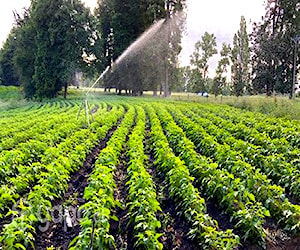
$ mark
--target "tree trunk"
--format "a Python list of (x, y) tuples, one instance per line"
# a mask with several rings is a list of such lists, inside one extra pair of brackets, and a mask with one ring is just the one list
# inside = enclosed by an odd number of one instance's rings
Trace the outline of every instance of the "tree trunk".
[(170, 19), (170, 2), (171, 1), (167, 0), (167, 16), (166, 20), (167, 30), (166, 39), (167, 51), (165, 61), (165, 75), (164, 92), (164, 97), (168, 97), (169, 95), (169, 67), (168, 62), (169, 52), (170, 34), (169, 35), (170, 31), (169, 23)]
[(153, 96), (156, 97), (157, 97), (157, 90), (155, 90), (157, 89), (153, 90)]
[(67, 98), (67, 94), (68, 84), (69, 83), (65, 82), (64, 87), (64, 91), (63, 96), (65, 100)]
[(168, 58), (166, 58), (165, 67), (165, 76), (164, 91), (164, 97), (168, 97), (169, 95), (169, 85), (168, 87), (169, 83), (168, 85), (169, 77), (169, 71), (168, 62)]

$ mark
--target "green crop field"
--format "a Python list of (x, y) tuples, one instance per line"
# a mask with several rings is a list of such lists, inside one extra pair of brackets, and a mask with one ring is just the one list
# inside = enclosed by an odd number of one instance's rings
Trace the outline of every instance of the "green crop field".
[(80, 99), (61, 100), (27, 104), (20, 107), (8, 108), (2, 107), (0, 115), (0, 249), (221, 249), (297, 249), (300, 245), (300, 159), (300, 121), (284, 119), (243, 110), (225, 105), (218, 104), (156, 99), (108, 96), (90, 99), (89, 127), (85, 110), (79, 113), (82, 103)]

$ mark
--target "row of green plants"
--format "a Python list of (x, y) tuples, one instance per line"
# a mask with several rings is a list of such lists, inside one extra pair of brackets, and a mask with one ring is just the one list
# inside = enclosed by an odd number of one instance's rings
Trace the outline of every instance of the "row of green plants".
[(156, 187), (151, 176), (145, 167), (144, 162), (147, 158), (144, 152), (145, 127), (146, 117), (144, 109), (140, 106), (136, 106), (137, 114), (136, 121), (136, 125), (129, 137), (128, 144), (128, 148), (127, 152), (129, 159), (127, 171), (129, 178), (128, 182), (126, 184), (128, 187), (128, 199), (129, 203), (127, 205), (128, 209), (129, 223), (133, 226), (134, 247), (138, 249), (162, 249), (163, 245), (159, 241), (159, 237), (163, 234), (157, 233), (157, 229), (161, 227), (161, 224), (156, 215), (161, 210), (159, 202), (157, 201), (156, 192)]
[[(221, 127), (229, 132), (235, 137), (242, 140), (246, 141), (258, 146), (261, 146), (260, 150), (264, 155), (268, 155), (277, 153), (281, 153), (285, 154), (290, 155), (290, 153), (293, 149), (289, 144), (285, 138), (281, 138), (271, 139), (267, 134), (258, 132), (254, 127), (248, 126), (243, 123), (239, 122), (234, 124), (231, 119), (226, 119), (219, 116), (215, 115), (215, 112), (217, 112), (218, 106), (210, 110), (210, 112), (206, 112), (201, 108), (192, 107), (192, 110), (195, 114), (210, 120), (211, 122), (219, 127)], [(257, 121), (256, 125), (257, 124), (265, 121)], [(232, 119), (235, 119), (234, 116)]]
[(163, 125), (164, 130), (170, 145), (174, 152), (178, 155), (180, 159), (184, 161), (189, 168), (191, 174), (195, 179), (194, 184), (200, 187), (209, 199), (213, 199), (220, 209), (229, 215), (231, 220), (235, 223), (235, 227), (239, 229), (243, 233), (242, 240), (250, 240), (264, 247), (266, 236), (263, 226), (266, 216), (269, 216), (269, 211), (263, 207), (261, 203), (256, 202), (254, 195), (245, 186), (239, 178), (235, 179), (234, 176), (225, 169), (220, 169), (217, 164), (211, 162), (212, 160), (196, 153), (195, 145), (186, 137), (183, 131), (174, 121), (171, 115), (166, 110), (166, 109), (160, 106), (155, 108)]
[(225, 117), (228, 115), (239, 115), (240, 119), (247, 120), (251, 120), (255, 119), (258, 122), (264, 121), (265, 123), (272, 125), (270, 124), (277, 125), (287, 127), (294, 127), (295, 123), (299, 125), (299, 121), (295, 120), (290, 120), (285, 118), (281, 118), (266, 114), (257, 112), (249, 111), (242, 109), (226, 105), (218, 106), (211, 104), (204, 105), (202, 104), (198, 104), (194, 106), (196, 106), (202, 108), (200, 109), (204, 108), (209, 111), (215, 110), (218, 115)]
[(249, 127), (254, 127), (258, 132), (263, 134), (267, 134), (270, 138), (275, 139), (285, 138), (292, 147), (295, 148), (299, 147), (300, 141), (299, 121), (294, 121), (281, 119), (270, 116), (264, 115), (259, 113), (249, 112), (243, 112), (239, 109), (227, 108), (226, 106), (222, 106), (222, 108), (218, 109), (214, 107), (209, 109), (213, 109), (213, 113), (225, 119), (231, 120), (234, 123), (240, 123), (244, 124)]
[(119, 201), (114, 198), (114, 189), (116, 188), (116, 184), (114, 180), (114, 173), (119, 163), (119, 158), (126, 141), (126, 137), (134, 121), (135, 115), (135, 110), (133, 106), (129, 106), (126, 114), (121, 124), (115, 131), (105, 147), (101, 152), (98, 157), (91, 175), (88, 180), (89, 184), (85, 189), (84, 194), (85, 204), (80, 207), (82, 214), (82, 218), (80, 222), (81, 227), (81, 231), (78, 236), (74, 238), (70, 244), (70, 250), (97, 249), (115, 249), (115, 239), (110, 233), (110, 220), (119, 220), (113, 213), (113, 210), (117, 207), (122, 207)]
[[(223, 144), (228, 144), (232, 149), (242, 156), (244, 161), (252, 165), (253, 167), (261, 169), (273, 182), (287, 189), (286, 191), (295, 198), (300, 199), (300, 170), (292, 163), (287, 160), (283, 154), (276, 153), (278, 154), (271, 153), (266, 155), (267, 148), (263, 148), (255, 145), (247, 141), (243, 141), (240, 139), (236, 139), (231, 133), (227, 131), (226, 126), (226, 122), (223, 122), (222, 125), (217, 126), (212, 123), (213, 117), (210, 117), (210, 119), (200, 117), (196, 114), (186, 108), (185, 107), (184, 112), (189, 118), (198, 123), (206, 130), (206, 132), (213, 136), (218, 143)], [(295, 149), (296, 153), (293, 155), (300, 155), (297, 149)]]
[[(38, 144), (30, 144), (32, 150), (37, 146), (41, 146), (44, 150), (43, 152), (39, 151), (38, 154), (38, 161), (25, 164), (22, 163), (18, 165), (16, 170), (17, 174), (16, 176), (6, 176), (5, 181), (0, 187), (0, 218), (2, 217), (6, 210), (16, 203), (15, 201), (22, 195), (40, 178), (40, 174), (43, 174), (44, 170), (44, 166), (56, 160), (56, 156), (59, 155), (59, 152), (66, 153), (76, 146), (75, 144), (66, 144), (64, 141), (56, 146), (46, 142)], [(60, 136), (64, 135), (65, 137), (70, 136), (74, 132), (85, 127), (79, 124), (85, 125), (83, 122), (72, 123), (73, 122), (62, 125), (59, 130), (53, 132), (53, 136)], [(105, 118), (107, 114), (105, 109), (96, 116), (96, 123), (91, 125), (91, 129), (96, 132), (95, 124), (97, 124), (97, 126), (106, 124)], [(111, 114), (118, 113), (118, 108), (116, 105), (110, 112)], [(62, 133), (62, 129), (66, 129), (63, 135)], [(70, 141), (70, 137), (65, 140)], [(72, 125), (73, 129), (70, 129)], [(32, 155), (32, 151), (29, 155)]]
[[(0, 115), (1, 119), (0, 122), (0, 126), (5, 125), (14, 124), (18, 125), (28, 121), (28, 119), (35, 118), (36, 118), (41, 115), (44, 115), (51, 112), (60, 112), (60, 103), (61, 102), (57, 101), (52, 103), (50, 102), (38, 104), (34, 104), (26, 105), (13, 109), (9, 109), (5, 111), (1, 111)], [(71, 104), (67, 106), (71, 107)]]
[[(56, 127), (54, 122), (53, 124), (54, 128), (50, 129), (44, 133), (32, 134), (30, 136), (35, 138), (19, 144), (17, 145), (19, 146), (12, 150), (5, 150), (0, 153), (0, 163), (1, 167), (0, 172), (0, 184), (5, 184), (9, 182), (10, 178), (17, 177), (21, 174), (33, 164), (40, 161), (44, 156), (49, 154), (48, 151), (45, 155), (45, 151), (50, 147), (54, 147), (58, 144), (66, 139), (70, 135), (76, 131), (86, 126), (85, 121), (82, 117), (78, 122), (75, 115), (73, 118), (67, 119), (59, 126)], [(99, 110), (99, 113), (107, 111), (105, 110)], [(58, 117), (61, 115), (57, 115)]]
[(276, 116), (261, 113), (255, 112), (240, 112), (241, 110), (237, 108), (238, 109), (232, 109), (236, 112), (233, 113), (241, 113), (242, 117), (247, 120), (247, 118), (256, 118), (257, 121), (263, 121), (271, 125), (278, 125), (280, 126), (292, 128), (296, 126), (299, 127), (300, 123), (300, 121), (298, 120), (293, 120), (285, 118), (281, 118)]
[[(5, 129), (6, 133), (2, 135), (0, 146), (0, 150), (1, 154), (4, 150), (9, 150), (13, 149), (18, 146), (19, 143), (25, 142), (31, 139), (37, 139), (49, 131), (52, 133), (63, 124), (67, 121), (76, 121), (76, 116), (75, 112), (76, 108), (68, 110), (69, 111), (64, 110), (59, 114), (52, 114), (46, 115), (41, 118), (35, 119), (31, 119), (32, 123), (28, 124), (24, 124), (18, 128), (17, 126), (18, 125)], [(16, 128), (20, 129), (17, 131), (12, 131), (16, 129)]]
[(193, 122), (185, 116), (178, 109), (172, 108), (170, 111), (178, 123), (183, 129), (187, 135), (195, 144), (198, 152), (211, 158), (218, 163), (220, 168), (226, 169), (233, 174), (235, 178), (239, 178), (253, 194), (256, 201), (262, 202), (263, 204), (270, 212), (271, 217), (275, 219), (280, 224), (284, 226), (284, 229), (289, 231), (292, 233), (298, 233), (300, 228), (300, 206), (291, 204), (285, 194), (285, 190), (277, 185), (272, 185), (270, 179), (252, 166), (244, 161), (242, 156), (231, 148), (228, 144), (221, 145), (215, 141), (214, 137), (210, 136), (200, 124)]
[(47, 109), (43, 109), (43, 111), (37, 112), (30, 115), (30, 112), (26, 111), (21, 115), (19, 115), (20, 120), (19, 121), (15, 118), (7, 118), (5, 117), (1, 119), (0, 128), (2, 128), (0, 132), (0, 139), (3, 139), (7, 137), (11, 137), (15, 136), (15, 134), (19, 132), (23, 132), (32, 127), (36, 127), (38, 125), (37, 124), (48, 121), (54, 118), (59, 115), (75, 114), (76, 112), (76, 108), (74, 107), (68, 106), (70, 107), (60, 108), (56, 108), (48, 107)]
[(217, 222), (210, 217), (206, 212), (205, 200), (200, 195), (198, 190), (193, 185), (194, 178), (190, 174), (188, 169), (180, 159), (176, 157), (170, 147), (167, 139), (164, 134), (159, 120), (153, 108), (147, 105), (147, 110), (151, 123), (150, 144), (155, 156), (155, 164), (158, 171), (165, 174), (168, 184), (169, 196), (176, 202), (177, 215), (185, 219), (191, 227), (189, 234), (191, 238), (195, 239), (199, 244), (202, 249), (234, 249), (239, 243), (239, 237), (232, 233), (232, 230), (223, 231), (219, 230)]
[[(15, 99), (17, 100), (22, 99), (22, 95), (19, 87), (13, 86), (4, 86), (0, 85), (0, 99), (2, 100), (6, 100)], [(2, 80), (1, 78), (1, 82), (2, 84)]]
[[(79, 169), (83, 164), (87, 156), (99, 141), (104, 139), (109, 130), (114, 126), (124, 113), (124, 108), (121, 107), (118, 112), (110, 113), (99, 120), (102, 120), (102, 127), (100, 124), (92, 126), (86, 129), (82, 129), (76, 132), (57, 147), (53, 147), (49, 156), (49, 164), (43, 164), (43, 170), (39, 175), (37, 184), (33, 187), (31, 192), (20, 200), (18, 208), (21, 211), (10, 211), (14, 216), (10, 224), (5, 225), (0, 236), (0, 248), (9, 249), (24, 249), (30, 247), (34, 247), (34, 241), (35, 227), (48, 220), (51, 221), (50, 210), (52, 206), (51, 202), (56, 198), (62, 198), (67, 188), (71, 174)], [(98, 123), (96, 118), (94, 124)]]

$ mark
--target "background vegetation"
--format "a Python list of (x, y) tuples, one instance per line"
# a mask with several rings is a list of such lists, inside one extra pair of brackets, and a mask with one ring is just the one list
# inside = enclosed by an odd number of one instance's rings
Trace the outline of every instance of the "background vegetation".
[[(266, 2), (266, 12), (261, 22), (254, 23), (252, 34), (247, 34), (246, 20), (241, 16), (240, 27), (233, 39), (232, 45), (224, 43), (221, 51), (217, 52), (215, 35), (206, 32), (196, 44), (188, 67), (180, 67), (178, 56), (181, 50), (181, 39), (184, 28), (186, 0), (147, 0), (141, 1), (99, 0), (93, 14), (84, 5), (80, 0), (32, 0), (30, 7), (21, 14), (15, 12), (15, 24), (0, 53), (0, 80), (2, 85), (20, 85), (26, 98), (53, 98), (63, 88), (66, 96), (68, 85), (78, 84), (76, 77), (80, 71), (84, 78), (96, 78), (108, 67), (112, 68), (102, 84), (106, 89), (116, 88), (119, 94), (123, 90), (136, 96), (146, 91), (152, 91), (155, 96), (158, 91), (166, 96), (170, 96), (170, 91), (201, 92), (209, 92), (215, 95), (233, 95), (237, 96), (263, 94), (291, 94), (292, 88), (294, 63), (293, 63), (295, 43), (291, 40), (300, 33), (300, 7), (297, 0), (274, 0)], [(154, 33), (139, 45), (139, 49), (135, 49), (118, 63), (118, 59), (128, 47), (132, 43), (151, 27), (158, 24), (160, 20), (164, 20)], [(209, 59), (220, 52), (220, 59), (213, 79), (210, 78)]]

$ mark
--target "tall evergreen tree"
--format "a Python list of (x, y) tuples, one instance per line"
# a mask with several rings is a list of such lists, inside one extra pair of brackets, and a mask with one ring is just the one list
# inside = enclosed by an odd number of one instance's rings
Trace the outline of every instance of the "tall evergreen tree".
[(96, 28), (95, 33), (96, 31), (97, 38), (93, 47), (94, 49), (93, 53), (96, 57), (96, 65), (98, 74), (101, 74), (106, 67), (111, 65), (113, 58), (113, 30), (112, 21), (114, 10), (114, 5), (113, 1), (109, 0), (98, 0), (97, 6), (94, 13), (96, 20), (95, 19), (96, 24)]
[(35, 42), (36, 31), (33, 24), (31, 17), (30, 18), (32, 6), (32, 4), (29, 9), (25, 10), (24, 14), (22, 16), (17, 14), (15, 16), (18, 29), (16, 33), (16, 48), (13, 60), (16, 68), (19, 75), (20, 84), (22, 88), (25, 98), (31, 98), (36, 97), (36, 87), (33, 83), (32, 78), (34, 74), (34, 70), (35, 57), (37, 50), (37, 46)]
[(16, 47), (16, 39), (17, 27), (14, 27), (11, 31), (6, 41), (0, 51), (0, 84), (8, 86), (8, 85), (12, 85), (19, 86), (19, 76), (17, 72), (16, 68), (14, 64), (13, 59), (15, 55)]
[(35, 60), (35, 71), (33, 77), (34, 84), (37, 88), (37, 96), (42, 97), (54, 97), (59, 90), (64, 86), (66, 94), (67, 87), (77, 69), (81, 67), (83, 53), (89, 53), (88, 50), (91, 35), (89, 11), (79, 0), (70, 0), (66, 1), (62, 0), (39, 0), (33, 5), (32, 16), (34, 27), (37, 32), (35, 40), (37, 47), (37, 52)]
[(242, 15), (240, 23), (240, 29), (234, 37), (233, 43), (232, 56), (231, 54), (232, 65), (231, 69), (232, 75), (233, 91), (236, 96), (241, 96), (247, 89), (251, 94), (250, 75), (250, 71), (249, 67), (250, 59), (250, 55), (249, 40), (247, 32), (246, 21)]

